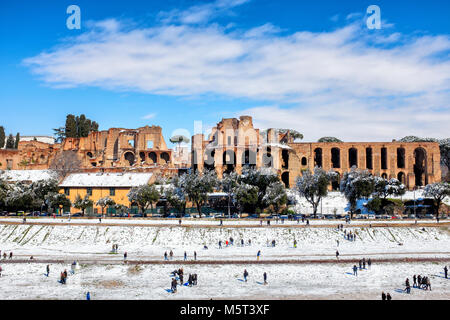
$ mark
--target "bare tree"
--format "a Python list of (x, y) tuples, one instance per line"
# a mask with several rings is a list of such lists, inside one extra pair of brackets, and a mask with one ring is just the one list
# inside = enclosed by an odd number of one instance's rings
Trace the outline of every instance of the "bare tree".
[(81, 161), (75, 151), (63, 151), (57, 154), (50, 165), (50, 169), (56, 171), (61, 178), (65, 178), (67, 176), (72, 173), (79, 172), (81, 167)]

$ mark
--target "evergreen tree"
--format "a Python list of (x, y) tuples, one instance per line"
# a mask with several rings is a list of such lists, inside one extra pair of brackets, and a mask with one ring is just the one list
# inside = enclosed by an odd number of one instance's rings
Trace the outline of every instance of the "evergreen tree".
[(70, 114), (66, 116), (65, 131), (65, 138), (74, 138), (78, 136), (77, 129), (77, 122), (75, 116), (71, 114)]
[(20, 134), (18, 133), (17, 132), (14, 146), (15, 149), (18, 149), (18, 147), (20, 139)]
[(3, 126), (0, 126), (0, 149), (4, 147), (5, 145), (6, 138), (4, 128)]
[(15, 145), (15, 140), (12, 134), (9, 134), (9, 135), (6, 142), (6, 148), (9, 149), (14, 149)]

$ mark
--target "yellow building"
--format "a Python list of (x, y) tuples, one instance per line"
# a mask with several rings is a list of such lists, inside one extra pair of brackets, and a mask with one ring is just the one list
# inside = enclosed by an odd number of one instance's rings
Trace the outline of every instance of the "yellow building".
[[(94, 213), (101, 213), (102, 207), (95, 205), (100, 198), (108, 197), (115, 201), (115, 203), (129, 207), (130, 205), (127, 195), (131, 188), (150, 183), (153, 173), (75, 173), (66, 177), (60, 185), (60, 193), (64, 193), (73, 204), (78, 195), (83, 199), (88, 193), (89, 199), (94, 202), (93, 209)], [(72, 207), (70, 209), (71, 213), (79, 212), (80, 210)]]

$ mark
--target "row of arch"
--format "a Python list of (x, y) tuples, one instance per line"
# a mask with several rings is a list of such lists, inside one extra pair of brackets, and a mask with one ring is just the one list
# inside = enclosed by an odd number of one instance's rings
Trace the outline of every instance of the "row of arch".
[[(139, 157), (141, 162), (147, 162), (147, 158), (148, 156), (149, 163), (152, 164), (157, 164), (158, 162), (158, 156), (156, 152), (149, 152), (148, 154), (144, 152), (139, 152)], [(130, 166), (134, 164), (136, 160), (136, 158), (133, 152), (129, 151), (128, 151), (124, 154), (124, 158), (130, 165)], [(170, 161), (170, 155), (166, 152), (162, 152), (159, 156), (160, 160), (164, 163), (168, 164)]]
[[(415, 163), (414, 162), (415, 186), (421, 186), (428, 183), (427, 164), (427, 154), (425, 149), (420, 147), (415, 149), (413, 154)], [(331, 168), (341, 168), (341, 150), (335, 147), (331, 149)], [(406, 154), (405, 149), (400, 147), (396, 151), (397, 169), (405, 169), (406, 163)], [(350, 148), (348, 151), (348, 167), (359, 167), (358, 158), (358, 149), (354, 148)], [(373, 150), (370, 146), (365, 149), (365, 169), (373, 170)], [(387, 148), (383, 147), (381, 149), (380, 166), (382, 170), (388, 170), (388, 152)], [(314, 151), (314, 160), (315, 166), (322, 167), (323, 163), (323, 153), (322, 148), (316, 148)], [(307, 165), (303, 163), (303, 158), (302, 160), (302, 165)]]

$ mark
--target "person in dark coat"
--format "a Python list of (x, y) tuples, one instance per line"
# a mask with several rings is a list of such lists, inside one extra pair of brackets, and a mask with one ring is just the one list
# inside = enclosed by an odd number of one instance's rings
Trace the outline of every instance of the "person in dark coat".
[(386, 297), (388, 301), (389, 300), (392, 300), (392, 298), (390, 294), (388, 292)]
[(382, 300), (386, 300), (386, 295), (383, 291), (382, 294)]
[(413, 277), (413, 287), (417, 287), (417, 278), (415, 274)]
[(243, 274), (245, 282), (247, 282), (248, 273), (246, 269), (244, 270), (244, 274)]
[(448, 269), (446, 265), (444, 268), (444, 273), (446, 280), (448, 277)]
[(265, 271), (263, 275), (264, 281), (265, 286), (267, 283), (267, 274)]
[(353, 273), (356, 277), (357, 275), (357, 271), (358, 269), (356, 265), (354, 265), (353, 268)]

